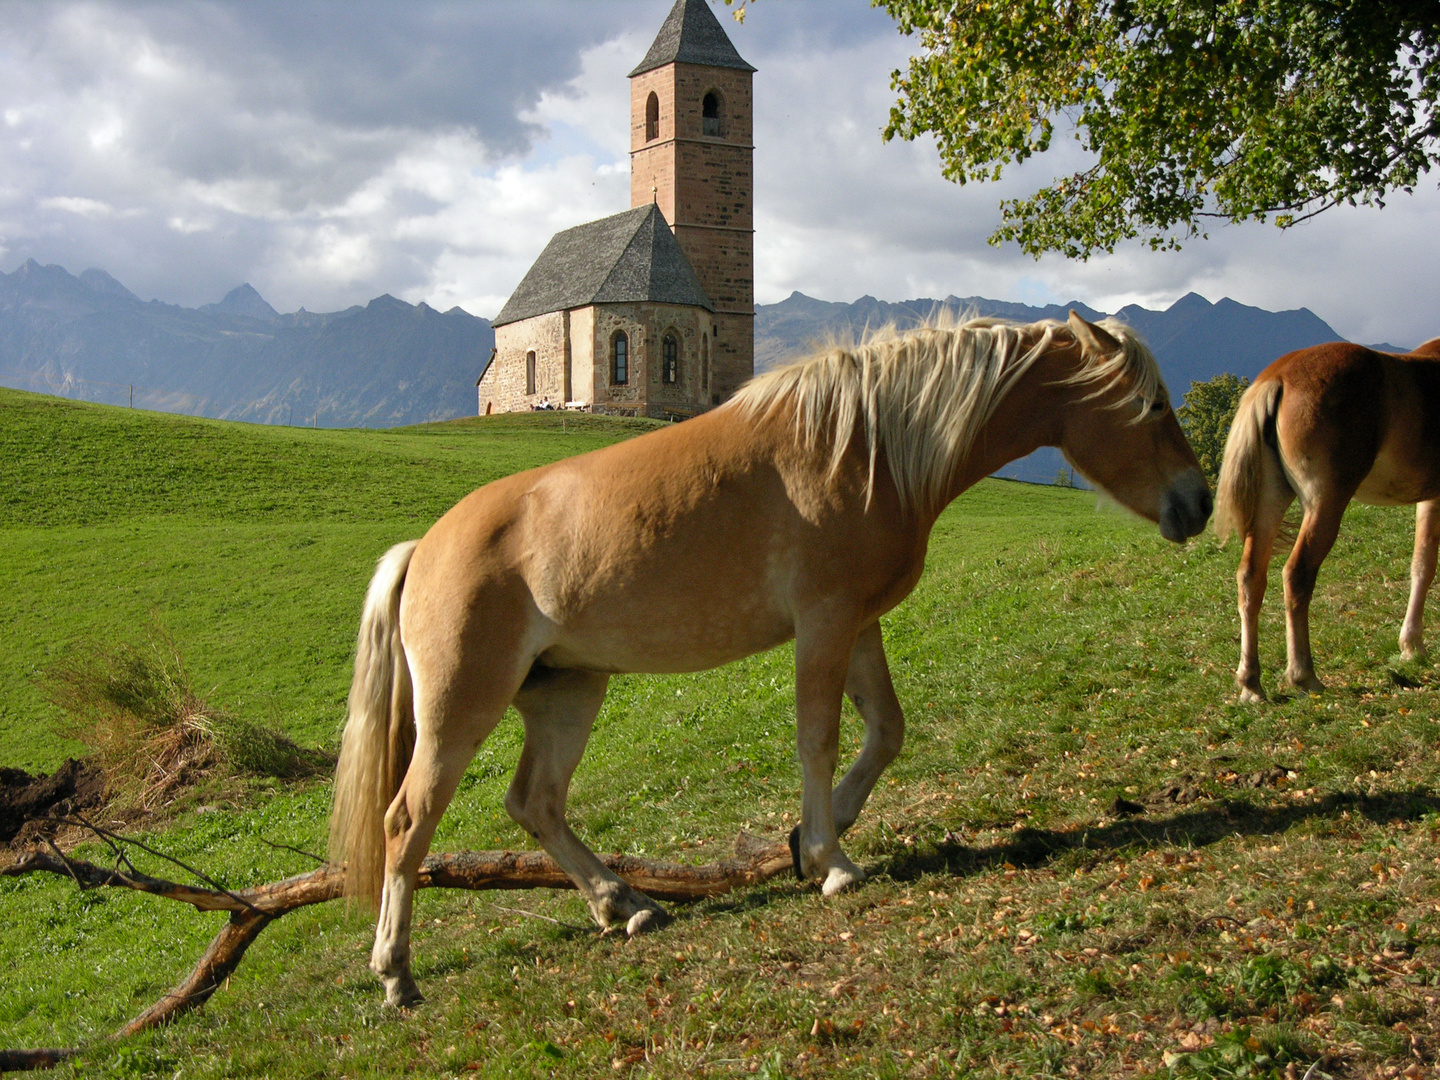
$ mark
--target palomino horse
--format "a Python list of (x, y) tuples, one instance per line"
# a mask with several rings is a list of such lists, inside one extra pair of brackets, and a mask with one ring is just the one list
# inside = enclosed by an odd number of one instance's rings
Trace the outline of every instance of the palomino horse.
[[(1019, 326), (978, 319), (955, 328), (880, 337), (852, 350), (834, 349), (754, 380), (718, 410), (632, 440), (493, 482), (463, 499), (419, 541), (400, 544), (382, 558), (366, 597), (335, 796), (330, 853), (355, 895), (381, 899), (371, 964), (393, 1005), (421, 1000), (408, 963), (414, 880), (440, 817), (476, 750), (512, 703), (522, 717), (526, 737), (505, 807), (570, 876), (601, 926), (635, 933), (667, 918), (658, 906), (607, 869), (564, 822), (566, 795), (612, 673), (701, 671), (796, 640), (797, 745), (804, 783), (796, 869), (832, 894), (862, 877), (837, 842), (902, 744), (903, 716), (889, 676), (878, 619), (909, 593), (922, 573), (929, 532), (941, 510), (966, 487), (1043, 444), (1061, 447), (1078, 470), (1177, 543), (1205, 528), (1212, 497), (1168, 404), (1154, 359), (1122, 324), (1091, 325), (1072, 314), (1069, 321)], [(849, 694), (866, 726), (864, 747), (832, 795), (842, 696)]]
[(1263, 700), (1256, 631), (1273, 547), (1287, 509), (1298, 495), (1303, 513), (1296, 541), (1284, 569), (1288, 662), (1284, 681), (1310, 693), (1324, 690), (1314, 671), (1309, 634), (1309, 609), (1319, 567), (1334, 543), (1345, 508), (1352, 499), (1375, 505), (1418, 504), (1411, 593), (1399, 640), (1405, 659), (1422, 655), (1423, 604), (1435, 572), (1440, 523), (1440, 338), (1404, 355), (1383, 353), (1348, 343), (1330, 343), (1288, 353), (1266, 368), (1242, 397), (1226, 443), (1217, 495), (1216, 532), (1222, 539), (1236, 532), (1244, 542), (1237, 576), (1242, 648), (1236, 678), (1242, 702)]

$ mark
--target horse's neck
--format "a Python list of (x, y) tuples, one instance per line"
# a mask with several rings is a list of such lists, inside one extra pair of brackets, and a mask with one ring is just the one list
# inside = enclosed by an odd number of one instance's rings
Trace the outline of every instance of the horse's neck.
[(1006, 395), (982, 429), (956, 474), (955, 480), (945, 499), (947, 504), (970, 487), (1009, 463), (1025, 456), (1043, 446), (1060, 444), (1060, 411), (1065, 394), (1061, 383), (1071, 372), (1063, 369), (1057, 357), (1047, 355), (1036, 361)]

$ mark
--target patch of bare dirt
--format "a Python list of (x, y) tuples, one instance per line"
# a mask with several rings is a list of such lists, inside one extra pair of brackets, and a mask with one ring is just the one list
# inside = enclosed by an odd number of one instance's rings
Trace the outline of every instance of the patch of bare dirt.
[(19, 769), (0, 767), (0, 842), (20, 849), (55, 833), (60, 826), (42, 819), (98, 809), (105, 804), (106, 782), (103, 770), (92, 761), (69, 758), (53, 774), (33, 776)]

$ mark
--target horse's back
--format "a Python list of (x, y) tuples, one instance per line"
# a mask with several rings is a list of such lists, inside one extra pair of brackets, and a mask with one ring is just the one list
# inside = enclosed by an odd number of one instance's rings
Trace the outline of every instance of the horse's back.
[(790, 615), (776, 599), (776, 553), (796, 527), (796, 510), (769, 446), (732, 410), (716, 410), (681, 424), (495, 481), (467, 495), (432, 527), (417, 548), (411, 579), (429, 618), (413, 620), (416, 634), (440, 633), (452, 639), (491, 639), (497, 622), (524, 623), (513, 644), (549, 665), (617, 671), (696, 670), (771, 647), (791, 635)]

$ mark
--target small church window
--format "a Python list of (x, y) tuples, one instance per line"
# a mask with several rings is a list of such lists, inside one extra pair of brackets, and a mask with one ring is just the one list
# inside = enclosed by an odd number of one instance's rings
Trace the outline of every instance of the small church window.
[(678, 341), (674, 333), (667, 333), (664, 337), (662, 343), (662, 380), (664, 384), (674, 386), (678, 381)]
[(526, 395), (534, 395), (537, 391), (536, 354), (534, 350), (526, 352)]
[(720, 98), (717, 92), (711, 91), (706, 93), (702, 102), (702, 131), (705, 136), (718, 137), (723, 135)]
[(618, 331), (612, 339), (611, 348), (611, 382), (615, 385), (624, 385), (628, 383), (628, 336), (622, 331)]
[(647, 142), (659, 137), (659, 102), (657, 94), (652, 92), (647, 99), (646, 108), (646, 129), (645, 136)]
[(708, 389), (709, 381), (709, 362), (710, 356), (708, 332), (702, 332), (701, 339), (701, 367), (700, 380), (702, 387)]

